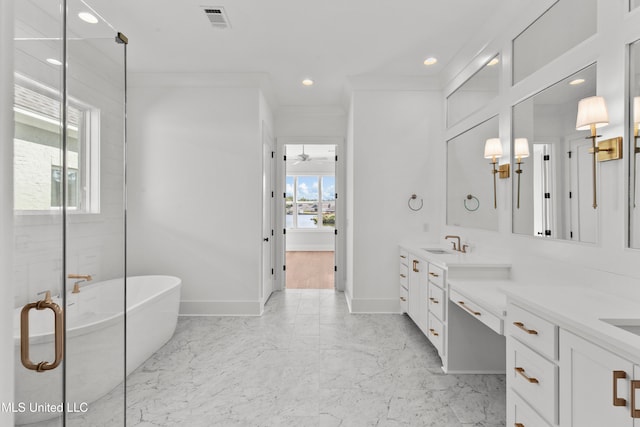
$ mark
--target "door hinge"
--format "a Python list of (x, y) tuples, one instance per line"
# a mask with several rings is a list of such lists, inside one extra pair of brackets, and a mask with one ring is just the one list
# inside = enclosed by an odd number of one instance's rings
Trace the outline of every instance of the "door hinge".
[(283, 234), (286, 234), (286, 228), (283, 229)]
[(546, 199), (550, 199), (551, 197), (550, 193), (544, 193), (544, 198)]
[(338, 197), (338, 193), (335, 193), (335, 199), (339, 198)]
[(545, 236), (551, 236), (551, 230), (545, 230)]
[(284, 162), (285, 161), (287, 160), (287, 156), (285, 154), (283, 157)]
[(271, 153), (271, 158), (274, 158), (275, 157), (275, 153), (273, 150)]
[(271, 275), (274, 275), (275, 273), (275, 271), (273, 267), (271, 270)]
[(286, 271), (286, 265), (283, 265), (283, 271)]
[(572, 197), (572, 193), (570, 190), (569, 195), (570, 200)]
[(283, 193), (283, 198), (287, 199), (286, 198), (286, 193), (287, 192)]
[(336, 228), (334, 231), (335, 236), (336, 235), (338, 234), (338, 230)]
[(338, 159), (338, 157), (336, 154), (335, 156), (335, 160), (337, 163)]
[(572, 157), (572, 151), (569, 151), (568, 154), (568, 158), (571, 159)]
[(573, 238), (573, 233), (574, 232), (570, 231), (570, 238)]
[(271, 193), (271, 197), (274, 198), (275, 194), (273, 190)]
[(272, 228), (271, 232), (271, 236), (274, 236), (274, 231)]
[(339, 271), (337, 270), (337, 266), (334, 266), (334, 272), (335, 272)]
[(550, 159), (550, 155), (546, 154), (548, 155), (544, 155), (543, 158), (544, 161), (549, 161)]

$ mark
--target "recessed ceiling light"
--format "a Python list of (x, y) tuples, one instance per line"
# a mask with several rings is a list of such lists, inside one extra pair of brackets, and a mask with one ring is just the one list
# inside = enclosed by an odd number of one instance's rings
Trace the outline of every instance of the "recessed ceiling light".
[(47, 58), (46, 61), (51, 64), (58, 66), (62, 65), (62, 61), (61, 63), (59, 60), (52, 58)]
[(438, 61), (437, 58), (433, 57), (428, 57), (428, 58), (424, 60), (424, 65), (428, 65), (427, 66), (435, 64)]
[(494, 58), (486, 64), (488, 65), (486, 66), (493, 66), (499, 63), (499, 58), (496, 57)]
[(311, 79), (307, 78), (307, 79), (302, 80), (302, 84), (306, 86), (312, 86), (314, 83), (315, 82)]
[(585, 82), (585, 79), (579, 78), (577, 79), (575, 79), (569, 82), (570, 85), (577, 85), (581, 84)]
[(92, 14), (88, 12), (81, 12), (77, 14), (79, 18), (88, 23), (94, 24), (98, 23), (98, 19)]

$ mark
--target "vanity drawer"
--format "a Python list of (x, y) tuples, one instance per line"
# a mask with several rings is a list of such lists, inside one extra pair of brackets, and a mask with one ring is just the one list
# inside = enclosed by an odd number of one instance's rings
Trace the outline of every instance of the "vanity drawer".
[(408, 252), (405, 250), (401, 249), (400, 252), (400, 262), (406, 266), (408, 266)]
[(508, 308), (507, 313), (508, 327), (509, 334), (547, 357), (554, 360), (558, 360), (558, 327), (550, 322), (535, 315), (515, 305), (511, 304)]
[(443, 288), (444, 288), (444, 279), (445, 271), (442, 269), (429, 263), (428, 270), (429, 281)]
[(405, 288), (401, 286), (400, 289), (400, 309), (401, 313), (407, 313), (408, 309), (408, 290)]
[(512, 389), (516, 392), (548, 421), (556, 425), (558, 421), (558, 367), (550, 361), (539, 355), (514, 339), (508, 339), (507, 353), (509, 353), (507, 369), (508, 382)]
[(437, 286), (432, 283), (429, 283), (428, 288), (428, 303), (429, 311), (437, 318), (441, 321), (445, 321), (445, 314), (446, 298), (444, 289)]
[(507, 426), (528, 427), (549, 427), (549, 424), (533, 409), (513, 391), (509, 389), (508, 394), (508, 401), (510, 406), (508, 409), (508, 419), (506, 424)]
[(407, 265), (401, 263), (400, 266), (400, 285), (406, 289), (408, 289), (408, 276), (409, 274)]
[(503, 320), (499, 317), (490, 312), (478, 305), (468, 298), (451, 289), (450, 294), (450, 300), (460, 307), (479, 321), (483, 323), (495, 332), (501, 335), (503, 334)]
[(437, 350), (440, 356), (443, 357), (444, 355), (444, 324), (437, 319), (432, 313), (429, 313), (428, 322), (428, 337)]

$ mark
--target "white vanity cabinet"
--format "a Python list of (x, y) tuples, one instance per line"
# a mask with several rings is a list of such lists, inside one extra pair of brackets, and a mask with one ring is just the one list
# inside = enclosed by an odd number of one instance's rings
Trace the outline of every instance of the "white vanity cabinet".
[[(489, 373), (504, 372), (504, 338), (473, 319), (459, 318), (467, 315), (458, 313), (451, 319), (449, 313), (451, 306), (449, 299), (450, 286), (448, 281), (450, 277), (467, 278), (508, 278), (510, 266), (472, 255), (434, 249), (430, 251), (425, 249), (401, 247), (399, 268), (400, 280), (399, 294), (400, 300), (400, 312), (408, 314), (437, 350), (442, 360), (442, 370), (447, 373)], [(499, 358), (494, 357), (498, 353), (502, 354), (502, 366)]]
[(562, 407), (560, 421), (561, 427), (601, 427), (605, 426), (626, 427), (640, 427), (640, 367), (621, 357), (565, 330), (560, 330), (560, 400)]
[(400, 309), (401, 313), (408, 313), (408, 289), (409, 271), (408, 267), (409, 263), (408, 256), (408, 252), (405, 250), (400, 250), (399, 273), (399, 289)]

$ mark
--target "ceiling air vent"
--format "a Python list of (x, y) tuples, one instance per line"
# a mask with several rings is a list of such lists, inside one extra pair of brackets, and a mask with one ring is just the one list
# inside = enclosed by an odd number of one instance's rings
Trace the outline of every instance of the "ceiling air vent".
[(214, 28), (222, 29), (226, 29), (231, 27), (223, 7), (211, 7), (207, 6), (203, 8), (205, 14)]

